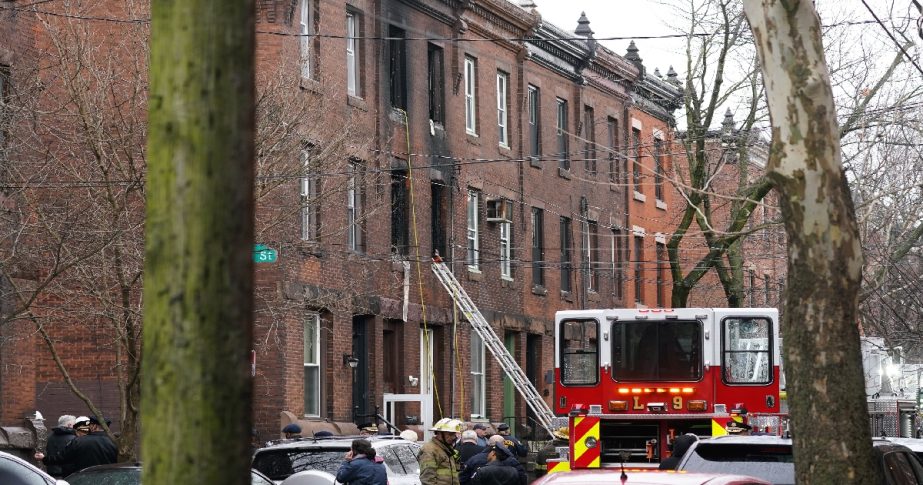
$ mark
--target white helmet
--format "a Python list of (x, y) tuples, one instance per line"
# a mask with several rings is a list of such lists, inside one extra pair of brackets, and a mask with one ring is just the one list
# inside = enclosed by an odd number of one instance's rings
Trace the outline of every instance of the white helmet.
[(464, 424), (459, 420), (451, 418), (443, 418), (438, 421), (429, 431), (444, 432), (450, 432), (455, 433), (462, 432), (465, 428)]

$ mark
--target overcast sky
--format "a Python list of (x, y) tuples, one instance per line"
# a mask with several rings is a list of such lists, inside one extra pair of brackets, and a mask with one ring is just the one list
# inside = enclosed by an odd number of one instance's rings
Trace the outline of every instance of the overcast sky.
[[(673, 26), (678, 25), (681, 20), (671, 7), (662, 5), (660, 0), (533, 0), (544, 20), (548, 21), (571, 32), (576, 28), (581, 12), (585, 12), (590, 22), (590, 26), (596, 38), (668, 35), (677, 33)], [(645, 66), (651, 74), (656, 67), (665, 75), (670, 64), (680, 73), (685, 57), (682, 38), (673, 39), (637, 39), (636, 43)], [(604, 45), (619, 54), (624, 55), (629, 44), (629, 40), (602, 41)], [(510, 0), (516, 3), (520, 0)]]

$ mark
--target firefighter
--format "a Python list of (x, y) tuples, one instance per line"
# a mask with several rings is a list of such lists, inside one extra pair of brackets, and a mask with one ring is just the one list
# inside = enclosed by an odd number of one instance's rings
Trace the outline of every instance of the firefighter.
[(504, 445), (516, 456), (522, 458), (527, 456), (528, 450), (519, 439), (512, 435), (510, 431), (510, 425), (506, 423), (501, 423), (497, 428), (498, 434), (504, 437)]
[(430, 430), (435, 432), (435, 436), (422, 447), (418, 455), (420, 470), (420, 481), (422, 485), (459, 485), (459, 473), (458, 452), (453, 448), (458, 435), (465, 427), (460, 420), (449, 418), (442, 418)]
[(554, 433), (553, 440), (537, 453), (536, 462), (534, 469), (536, 478), (543, 476), (547, 473), (547, 458), (557, 458), (559, 455), (556, 448), (563, 447), (567, 447), (569, 443), (567, 427), (562, 427)]

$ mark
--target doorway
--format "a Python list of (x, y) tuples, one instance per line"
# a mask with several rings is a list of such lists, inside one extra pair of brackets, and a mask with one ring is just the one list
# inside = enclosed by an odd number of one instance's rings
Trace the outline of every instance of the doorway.
[(369, 321), (372, 317), (361, 315), (353, 316), (352, 349), (352, 357), (358, 359), (358, 365), (352, 369), (352, 386), (353, 420), (356, 424), (363, 424), (369, 419), (364, 416), (370, 414), (369, 363)]

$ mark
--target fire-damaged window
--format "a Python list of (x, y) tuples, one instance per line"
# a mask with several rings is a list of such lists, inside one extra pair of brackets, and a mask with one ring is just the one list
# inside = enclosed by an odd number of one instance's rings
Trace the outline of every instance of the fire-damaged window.
[(599, 367), (598, 330), (598, 322), (594, 320), (562, 320), (560, 324), (559, 334), (560, 342), (560, 368), (562, 385), (578, 386), (583, 385), (595, 385), (598, 381)]
[(391, 245), (392, 253), (403, 255), (407, 255), (409, 250), (410, 243), (409, 236), (409, 212), (410, 214), (409, 201), (410, 197), (408, 172), (405, 170), (394, 170), (391, 176)]
[(769, 319), (760, 317), (731, 317), (723, 319), (722, 361), (723, 377), (725, 382), (729, 384), (763, 384), (772, 382), (771, 323)]
[(390, 97), (391, 106), (395, 108), (406, 110), (407, 106), (407, 85), (406, 50), (405, 31), (393, 25), (388, 25), (388, 34)]
[(701, 323), (694, 320), (683, 321), (677, 320), (667, 321), (634, 321), (614, 322), (612, 329), (612, 377), (618, 381), (695, 381), (702, 378), (702, 352), (703, 340)]

